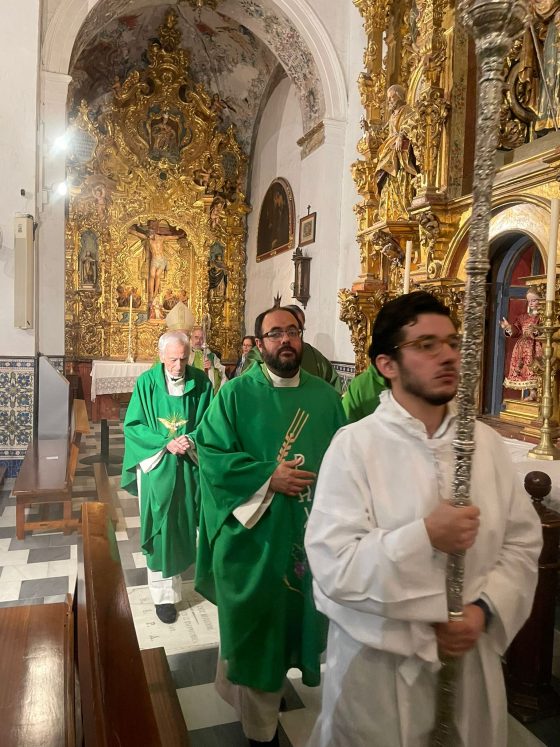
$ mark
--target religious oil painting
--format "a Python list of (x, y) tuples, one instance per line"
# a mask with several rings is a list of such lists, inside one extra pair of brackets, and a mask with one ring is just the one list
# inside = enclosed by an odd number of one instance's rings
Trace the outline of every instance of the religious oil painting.
[(301, 218), (299, 224), (299, 246), (305, 246), (315, 242), (316, 228), (316, 211)]
[(257, 262), (292, 248), (294, 244), (294, 236), (295, 214), (293, 194), (289, 184), (284, 178), (276, 178), (269, 187), (265, 195), (260, 211), (258, 227), (256, 258)]

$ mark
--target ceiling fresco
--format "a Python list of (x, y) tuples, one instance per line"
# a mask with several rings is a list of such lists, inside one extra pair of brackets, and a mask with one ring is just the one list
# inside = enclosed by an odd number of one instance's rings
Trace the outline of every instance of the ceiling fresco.
[(206, 7), (199, 16), (187, 3), (157, 4), (148, 0), (100, 0), (87, 18), (77, 38), (70, 70), (69, 109), (74, 110), (84, 98), (92, 109), (102, 109), (111, 99), (114, 88), (121, 84), (132, 69), (147, 67), (146, 49), (150, 40), (154, 38), (166, 12), (172, 6), (178, 11), (183, 47), (190, 51), (190, 72), (193, 79), (218, 95), (221, 102), (220, 116), (224, 127), (234, 123), (242, 147), (249, 155), (255, 124), (258, 119), (262, 96), (279, 62), (299, 91), (304, 132), (314, 126), (323, 117), (324, 105), (319, 78), (312, 56), (292, 23), (262, 2), (251, 0), (226, 0), (214, 11)]
[[(262, 94), (277, 63), (270, 51), (246, 28), (219, 13), (204, 13), (200, 21), (195, 20), (192, 11), (179, 4), (179, 26), (182, 33), (182, 45), (191, 55), (190, 70), (194, 82), (203, 84), (208, 91), (219, 94), (221, 120), (225, 128), (231, 123), (236, 124), (239, 141), (244, 150), (248, 153)], [(119, 85), (133, 69), (147, 67), (146, 48), (157, 32), (168, 6), (145, 8), (141, 13), (119, 17), (106, 26), (88, 45), (77, 59), (71, 71), (72, 79), (69, 91), (69, 109), (75, 109), (81, 100), (85, 99), (92, 109), (100, 108), (111, 99), (114, 87)]]

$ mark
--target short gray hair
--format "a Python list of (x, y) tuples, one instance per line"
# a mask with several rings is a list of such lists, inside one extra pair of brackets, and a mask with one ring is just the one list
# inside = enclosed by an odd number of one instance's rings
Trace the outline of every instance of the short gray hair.
[(158, 340), (158, 351), (160, 355), (163, 355), (166, 347), (169, 343), (174, 342), (182, 343), (188, 348), (190, 348), (190, 339), (187, 333), (177, 330), (165, 332)]

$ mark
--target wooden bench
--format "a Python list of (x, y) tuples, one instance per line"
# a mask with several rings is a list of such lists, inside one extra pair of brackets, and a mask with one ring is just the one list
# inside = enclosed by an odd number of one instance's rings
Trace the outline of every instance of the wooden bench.
[(110, 517), (114, 527), (116, 528), (118, 520), (116, 508), (116, 503), (113, 488), (109, 480), (106, 466), (104, 462), (98, 462), (93, 464), (96, 489), (98, 501), (107, 505)]
[[(89, 424), (84, 400), (74, 400), (72, 410), (72, 439), (37, 439), (29, 444), (12, 492), (16, 498), (16, 537), (23, 540), (26, 531), (43, 530), (62, 530), (67, 534), (79, 526), (79, 520), (72, 518), (73, 483), (78, 462), (82, 435), (89, 433)], [(63, 519), (48, 519), (46, 514), (49, 504), (63, 503)], [(41, 505), (41, 518), (37, 521), (25, 521), (25, 508), (37, 504)]]
[[(79, 525), (79, 519), (72, 519), (72, 487), (79, 454), (81, 435), (79, 431), (74, 433), (70, 446), (67, 439), (39, 439), (29, 444), (21, 467), (13, 488), (13, 493), (16, 499), (16, 537), (23, 540), (26, 531), (41, 530), (63, 530), (67, 534)], [(39, 504), (43, 506), (55, 503), (63, 503), (63, 519), (48, 519), (44, 517), (37, 521), (25, 520), (25, 509), (32, 505)]]
[(90, 433), (89, 421), (87, 411), (85, 400), (74, 399), (72, 405), (72, 426), (71, 428), (72, 432), (79, 432), (85, 435)]
[(82, 507), (82, 543), (79, 549), (78, 582), (75, 609), (77, 636), (78, 668), (81, 696), (85, 747), (129, 747), (141, 745), (152, 747), (186, 747), (190, 744), (178, 698), (163, 649), (151, 649), (140, 653), (113, 527), (108, 506), (102, 503), (85, 503)]
[(4, 747), (75, 747), (74, 675), (73, 648), (74, 638), (71, 600), (69, 596), (66, 602), (49, 604), (0, 608), (0, 744)]

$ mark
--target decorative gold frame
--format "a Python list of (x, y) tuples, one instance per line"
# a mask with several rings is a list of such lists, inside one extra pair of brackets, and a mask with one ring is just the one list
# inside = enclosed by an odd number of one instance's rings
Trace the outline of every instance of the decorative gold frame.
[[(295, 206), (293, 194), (291, 187), (288, 181), (282, 177), (278, 177), (272, 181), (263, 199), (260, 209), (257, 236), (257, 246), (256, 261), (259, 262), (268, 258), (273, 257), (282, 252), (293, 249), (294, 245), (295, 225)], [(260, 251), (259, 249), (265, 240), (267, 246), (275, 240), (273, 235), (264, 237), (264, 221), (266, 218), (265, 211), (272, 208), (273, 192), (280, 188), (288, 206), (288, 238), (283, 244)]]

